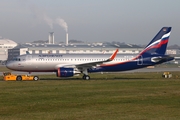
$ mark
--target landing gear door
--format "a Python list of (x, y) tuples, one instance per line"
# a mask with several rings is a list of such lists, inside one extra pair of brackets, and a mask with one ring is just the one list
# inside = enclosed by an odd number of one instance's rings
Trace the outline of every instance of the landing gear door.
[(27, 55), (26, 58), (26, 63), (27, 65), (31, 65), (32, 55)]
[(143, 65), (143, 56), (141, 56), (143, 55), (139, 56), (139, 58), (137, 62), (137, 65)]

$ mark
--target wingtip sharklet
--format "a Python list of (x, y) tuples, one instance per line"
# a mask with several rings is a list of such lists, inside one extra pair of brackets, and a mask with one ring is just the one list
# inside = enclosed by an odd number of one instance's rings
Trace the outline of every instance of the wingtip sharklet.
[(109, 59), (110, 61), (114, 60), (114, 59), (116, 56), (118, 52), (118, 49), (116, 49), (116, 50), (111, 56)]

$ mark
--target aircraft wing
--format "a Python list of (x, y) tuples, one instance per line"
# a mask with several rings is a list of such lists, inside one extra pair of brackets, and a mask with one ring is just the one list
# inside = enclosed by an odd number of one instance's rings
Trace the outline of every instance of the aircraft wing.
[(110, 56), (111, 57), (106, 60), (102, 61), (91, 62), (87, 63), (86, 63), (75, 65), (76, 67), (80, 69), (85, 68), (90, 68), (94, 66), (96, 66), (105, 62), (109, 62), (113, 60), (114, 60), (114, 59), (116, 56), (118, 52), (118, 49), (116, 49), (116, 51)]
[(74, 67), (78, 69), (89, 68), (93, 68), (91, 67), (99, 65), (105, 62), (109, 62), (113, 60), (116, 56), (118, 52), (118, 49), (116, 49), (116, 51), (110, 56), (111, 57), (103, 61), (90, 62), (86, 63), (78, 64), (70, 65), (66, 65), (62, 67)]

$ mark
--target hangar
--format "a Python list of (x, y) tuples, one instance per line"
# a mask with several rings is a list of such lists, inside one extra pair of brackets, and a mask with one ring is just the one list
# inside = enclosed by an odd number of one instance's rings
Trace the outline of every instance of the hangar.
[(1, 61), (6, 61), (8, 57), (8, 50), (13, 48), (17, 46), (17, 43), (9, 39), (1, 38), (0, 39), (0, 61), (3, 62)]
[(8, 59), (12, 59), (12, 58), (17, 56), (19, 55), (26, 54), (26, 50), (27, 51), (31, 54), (67, 54), (109, 54), (113, 53), (115, 49), (119, 48), (119, 53), (124, 54), (138, 54), (142, 49), (143, 48), (136, 45), (124, 44), (107, 44), (101, 43), (103, 44), (97, 44), (93, 43), (91, 44), (71, 44), (67, 45), (61, 44), (20, 44), (14, 48), (9, 50), (8, 51)]

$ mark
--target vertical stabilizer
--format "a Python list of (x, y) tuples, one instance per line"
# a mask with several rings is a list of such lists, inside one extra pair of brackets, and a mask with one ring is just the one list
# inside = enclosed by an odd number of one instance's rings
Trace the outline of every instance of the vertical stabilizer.
[(171, 31), (171, 27), (163, 27), (152, 40), (144, 49), (140, 54), (141, 55), (145, 56), (151, 54), (151, 55), (154, 54), (164, 55), (166, 51), (167, 46), (169, 39)]

